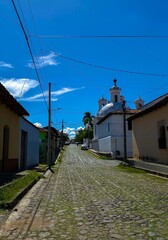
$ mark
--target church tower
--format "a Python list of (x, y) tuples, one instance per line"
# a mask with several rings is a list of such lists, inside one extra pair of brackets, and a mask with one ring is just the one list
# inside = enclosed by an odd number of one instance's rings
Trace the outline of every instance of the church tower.
[(116, 84), (117, 80), (116, 79), (112, 80), (114, 81), (114, 86), (110, 88), (110, 90), (111, 102), (115, 104), (116, 103), (117, 103), (121, 102), (121, 95), (120, 97), (121, 90)]
[(134, 101), (135, 105), (136, 110), (137, 109), (140, 109), (144, 104), (144, 100), (139, 97), (138, 99)]
[(99, 106), (99, 110), (104, 106), (107, 104), (107, 100), (102, 97), (102, 99), (101, 97), (98, 101)]

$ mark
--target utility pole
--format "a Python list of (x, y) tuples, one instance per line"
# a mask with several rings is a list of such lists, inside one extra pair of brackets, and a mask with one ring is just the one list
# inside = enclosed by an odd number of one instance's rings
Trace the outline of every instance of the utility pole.
[(127, 143), (126, 139), (127, 141), (126, 136), (126, 111), (125, 100), (123, 100), (123, 106), (122, 104), (123, 112), (123, 128), (124, 142), (124, 161), (127, 162)]
[(88, 148), (90, 148), (90, 132), (89, 134), (90, 126), (90, 122), (89, 120), (87, 124), (88, 138)]
[(61, 127), (62, 125), (61, 130), (61, 149), (63, 149), (63, 136), (64, 124), (68, 122), (64, 122), (64, 120), (60, 121), (62, 122), (58, 122), (61, 123)]
[(64, 124), (64, 120), (62, 120), (62, 125), (61, 138), (61, 149), (63, 149), (63, 134)]
[(49, 96), (48, 101), (48, 168), (51, 169), (51, 84), (49, 81), (49, 91), (48, 98)]

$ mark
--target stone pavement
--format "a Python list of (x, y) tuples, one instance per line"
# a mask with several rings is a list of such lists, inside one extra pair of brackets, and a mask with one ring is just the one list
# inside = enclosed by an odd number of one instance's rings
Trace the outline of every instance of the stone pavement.
[(168, 239), (168, 179), (158, 177), (147, 174), (131, 173), (115, 169), (118, 161), (110, 160), (99, 160), (87, 151), (81, 151), (79, 146), (71, 145), (66, 148), (61, 166), (58, 172), (53, 174), (49, 172), (48, 176), (38, 182), (15, 208), (0, 231), (0, 239), (25, 239), (29, 240), (36, 239), (94, 240), (109, 240), (113, 239), (136, 240), (163, 240)]

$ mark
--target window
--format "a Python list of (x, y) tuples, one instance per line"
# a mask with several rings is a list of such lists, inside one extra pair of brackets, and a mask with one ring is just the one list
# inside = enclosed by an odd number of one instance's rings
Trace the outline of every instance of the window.
[(108, 121), (108, 132), (110, 132), (110, 123)]
[(158, 141), (159, 149), (164, 149), (168, 148), (166, 146), (166, 130), (164, 121), (160, 121), (159, 123), (158, 121)]
[(118, 96), (116, 94), (114, 97), (114, 101), (117, 102), (118, 102)]
[(96, 124), (95, 126), (95, 136), (96, 134)]

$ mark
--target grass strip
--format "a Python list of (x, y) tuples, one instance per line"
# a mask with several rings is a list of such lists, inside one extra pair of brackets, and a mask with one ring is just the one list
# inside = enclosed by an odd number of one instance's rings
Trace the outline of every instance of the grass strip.
[(125, 166), (121, 164), (120, 164), (115, 167), (116, 169), (117, 170), (126, 172), (131, 173), (140, 174), (144, 174), (145, 172), (145, 171), (140, 169), (134, 168), (130, 166)]
[(24, 176), (18, 179), (13, 180), (11, 183), (4, 186), (0, 188), (0, 207), (4, 207), (11, 202), (26, 188), (33, 183), (33, 182), (41, 177), (41, 174), (37, 172), (32, 170), (28, 170)]

